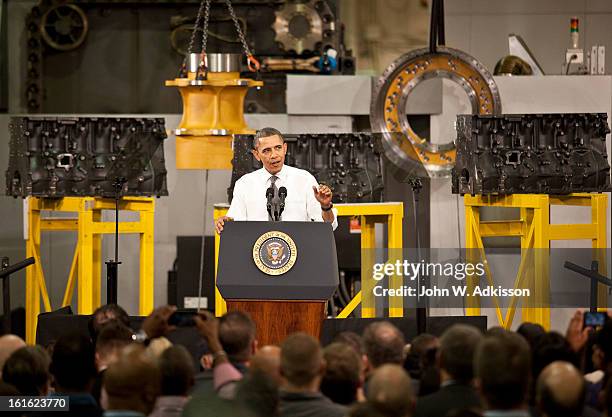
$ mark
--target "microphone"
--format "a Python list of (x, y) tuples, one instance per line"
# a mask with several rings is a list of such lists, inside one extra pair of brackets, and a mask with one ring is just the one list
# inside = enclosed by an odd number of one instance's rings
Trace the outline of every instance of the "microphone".
[(283, 186), (279, 188), (279, 193), (280, 205), (278, 215), (278, 220), (280, 220), (283, 210), (284, 212), (285, 204), (285, 200), (287, 196), (287, 191), (286, 187)]
[(267, 211), (270, 217), (274, 219), (274, 217), (272, 214), (272, 204), (274, 196), (274, 189), (271, 185), (266, 191), (267, 207)]

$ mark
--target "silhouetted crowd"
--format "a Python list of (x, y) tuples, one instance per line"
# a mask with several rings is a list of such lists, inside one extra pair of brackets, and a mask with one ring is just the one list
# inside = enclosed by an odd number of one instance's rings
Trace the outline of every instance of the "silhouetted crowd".
[(278, 346), (258, 346), (255, 324), (246, 313), (230, 312), (219, 318), (205, 311), (194, 316), (193, 322), (206, 352), (196, 356), (181, 344), (172, 344), (166, 337), (173, 329), (168, 320), (176, 309), (170, 306), (160, 307), (144, 320), (138, 332), (131, 330), (126, 312), (115, 304), (97, 309), (90, 322), (88, 335), (68, 330), (49, 346), (27, 346), (17, 335), (0, 336), (0, 396), (67, 396), (70, 411), (13, 413), (34, 416), (176, 417), (180, 416), (325, 417), (583, 417), (612, 416), (612, 320), (597, 330), (584, 327), (582, 312), (577, 311), (570, 322), (565, 335), (547, 331), (539, 325), (524, 322), (515, 332), (496, 327), (483, 334), (478, 328), (458, 323), (446, 329), (440, 337), (423, 333), (407, 343), (402, 332), (388, 321), (373, 321), (362, 333), (342, 332), (330, 344), (322, 348), (318, 340), (304, 333), (291, 334)]

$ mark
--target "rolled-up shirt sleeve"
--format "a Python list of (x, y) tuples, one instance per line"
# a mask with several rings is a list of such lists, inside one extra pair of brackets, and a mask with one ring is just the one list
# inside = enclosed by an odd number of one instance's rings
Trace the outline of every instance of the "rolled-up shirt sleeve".
[[(311, 176), (311, 184), (308, 191), (307, 206), (307, 211), (309, 219), (310, 220), (318, 221), (323, 222), (322, 211), (320, 204), (315, 197), (313, 187), (318, 187), (319, 185), (314, 177), (315, 176)], [(332, 210), (334, 217), (333, 223), (331, 223), (333, 230), (337, 230), (336, 229), (338, 225), (337, 218), (337, 211), (334, 207)]]
[(245, 192), (245, 188), (244, 181), (238, 180), (235, 184), (233, 192), (233, 196), (231, 204), (229, 209), (226, 215), (231, 218), (237, 221), (247, 221), (247, 208)]

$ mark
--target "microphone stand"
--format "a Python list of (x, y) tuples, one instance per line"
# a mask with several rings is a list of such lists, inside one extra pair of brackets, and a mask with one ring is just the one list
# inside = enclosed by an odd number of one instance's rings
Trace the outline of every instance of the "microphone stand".
[(267, 205), (266, 203), (267, 211), (268, 213), (270, 218), (275, 219), (275, 212), (274, 215), (272, 209), (274, 194), (274, 190), (272, 186), (266, 190)]
[(127, 179), (122, 177), (117, 177), (113, 183), (115, 190), (115, 252), (114, 260), (105, 261), (107, 268), (107, 304), (117, 304), (118, 280), (118, 265), (122, 263), (118, 261), (119, 241), (119, 201), (121, 197), (121, 191), (124, 185), (127, 181)]
[[(413, 208), (415, 224), (416, 239), (417, 262), (421, 257), (420, 235), (417, 216), (418, 212), (418, 206), (420, 191), (423, 187), (421, 179), (418, 177), (409, 177), (407, 182), (411, 186), (413, 194)], [(416, 316), (417, 330), (417, 334), (421, 334), (427, 332), (427, 317), (428, 299), (421, 300), (418, 296), (417, 299), (417, 312)], [(426, 286), (426, 278), (420, 275), (417, 284), (417, 293), (420, 293), (420, 287), (424, 285)], [(421, 306), (422, 301), (425, 305)]]

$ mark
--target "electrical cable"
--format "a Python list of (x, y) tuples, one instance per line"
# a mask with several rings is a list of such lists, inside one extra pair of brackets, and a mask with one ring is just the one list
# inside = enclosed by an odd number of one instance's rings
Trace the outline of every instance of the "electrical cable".
[(566, 65), (565, 75), (568, 75), (570, 66), (573, 60), (578, 58), (576, 54), (573, 54), (568, 61), (568, 63)]

